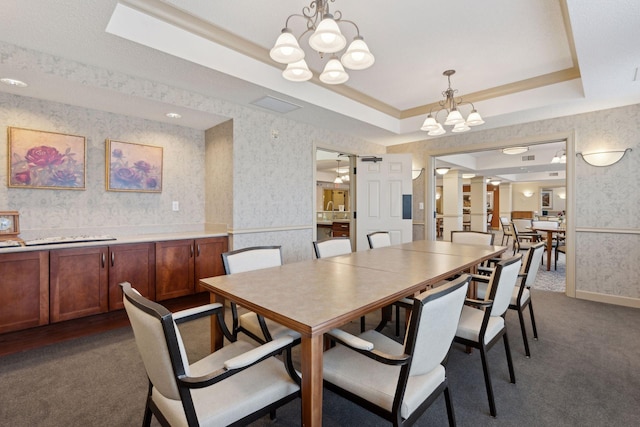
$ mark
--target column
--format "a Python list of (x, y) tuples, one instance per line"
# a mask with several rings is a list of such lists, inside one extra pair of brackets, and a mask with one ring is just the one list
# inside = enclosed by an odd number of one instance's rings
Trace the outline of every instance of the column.
[(456, 230), (462, 230), (463, 193), (462, 188), (462, 178), (458, 171), (451, 171), (443, 176), (443, 193), (442, 197), (443, 203), (443, 240), (447, 241), (451, 241), (451, 231)]

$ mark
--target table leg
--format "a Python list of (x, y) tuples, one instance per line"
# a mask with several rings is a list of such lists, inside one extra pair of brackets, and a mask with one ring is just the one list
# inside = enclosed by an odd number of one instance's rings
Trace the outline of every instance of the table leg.
[(322, 402), (323, 380), (322, 376), (323, 356), (323, 335), (319, 334), (309, 337), (303, 335), (301, 341), (301, 359), (302, 381), (302, 425), (310, 427), (322, 425)]
[[(213, 352), (222, 348), (223, 346), (224, 335), (218, 324), (216, 316), (210, 316), (211, 328), (210, 326), (211, 344), (211, 351)], [(215, 294), (211, 293), (210, 296), (210, 302), (213, 303), (219, 302), (219, 303), (223, 304), (223, 311), (224, 309), (225, 299)]]
[(547, 240), (546, 244), (547, 248), (547, 263), (546, 267), (547, 271), (550, 271), (551, 261), (551, 254), (553, 247), (553, 232), (548, 231), (547, 234)]

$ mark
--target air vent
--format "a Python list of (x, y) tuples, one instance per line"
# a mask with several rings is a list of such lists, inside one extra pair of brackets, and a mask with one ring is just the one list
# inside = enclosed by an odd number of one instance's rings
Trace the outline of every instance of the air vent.
[(535, 160), (535, 155), (525, 155), (527, 156), (522, 156), (522, 161), (531, 161)]
[(251, 103), (252, 104), (275, 112), (282, 113), (287, 113), (297, 109), (301, 108), (301, 106), (270, 96), (266, 96)]
[(557, 172), (553, 172), (549, 173), (549, 176), (559, 176), (559, 173)]

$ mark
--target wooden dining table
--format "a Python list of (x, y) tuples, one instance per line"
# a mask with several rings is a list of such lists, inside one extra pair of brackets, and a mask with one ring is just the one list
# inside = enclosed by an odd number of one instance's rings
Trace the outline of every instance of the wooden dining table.
[(538, 233), (538, 232), (547, 234), (546, 239), (547, 262), (546, 266), (546, 270), (550, 272), (551, 263), (551, 259), (553, 248), (553, 237), (554, 233), (565, 235), (566, 229), (561, 227), (557, 228), (549, 228), (537, 226), (538, 227), (530, 227), (531, 231)]
[[(448, 242), (419, 241), (377, 249), (362, 251), (340, 256), (298, 262), (270, 268), (202, 279), (199, 283), (211, 293), (211, 302), (233, 301), (245, 308), (277, 322), (301, 334), (302, 426), (320, 426), (322, 422), (323, 365), (324, 333), (341, 326), (370, 312), (387, 306), (404, 297), (411, 296), (453, 275), (475, 268), (479, 263), (502, 254), (507, 248), (502, 246), (479, 246), (456, 244)], [(223, 346), (223, 336), (216, 323), (212, 321), (211, 342), (213, 352)]]

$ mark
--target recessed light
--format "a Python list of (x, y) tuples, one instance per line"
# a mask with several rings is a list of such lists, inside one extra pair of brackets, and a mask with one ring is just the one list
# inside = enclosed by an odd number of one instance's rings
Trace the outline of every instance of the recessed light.
[(182, 117), (180, 114), (171, 112), (169, 113), (166, 114), (167, 118), (178, 119)]
[(22, 87), (26, 87), (28, 86), (25, 82), (18, 80), (10, 78), (1, 78), (0, 81), (1, 82), (7, 85), (11, 86)]

